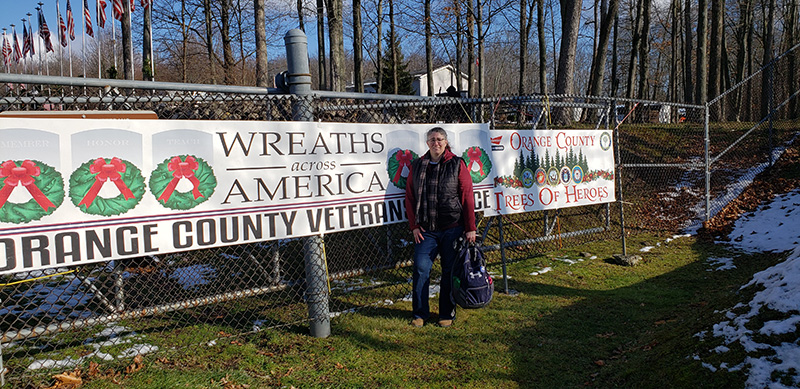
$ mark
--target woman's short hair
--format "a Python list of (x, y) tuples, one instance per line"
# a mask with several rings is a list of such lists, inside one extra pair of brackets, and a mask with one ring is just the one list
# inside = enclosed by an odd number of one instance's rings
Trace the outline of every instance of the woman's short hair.
[(446, 147), (447, 150), (451, 150), (450, 143), (448, 139), (447, 133), (443, 128), (439, 127), (433, 127), (426, 132), (426, 141), (432, 134), (437, 133), (441, 135), (444, 139), (448, 141)]

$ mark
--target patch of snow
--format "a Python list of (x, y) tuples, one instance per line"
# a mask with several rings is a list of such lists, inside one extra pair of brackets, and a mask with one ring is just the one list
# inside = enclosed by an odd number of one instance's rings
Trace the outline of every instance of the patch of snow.
[(546, 267), (542, 269), (541, 270), (530, 273), (530, 275), (534, 276), (544, 274), (553, 270), (552, 269), (551, 267)]
[(640, 252), (649, 252), (656, 247), (652, 246), (647, 246), (640, 249)]
[(735, 269), (736, 267), (733, 262), (733, 258), (713, 257), (709, 257), (707, 260), (711, 268), (706, 271), (719, 271), (726, 270)]

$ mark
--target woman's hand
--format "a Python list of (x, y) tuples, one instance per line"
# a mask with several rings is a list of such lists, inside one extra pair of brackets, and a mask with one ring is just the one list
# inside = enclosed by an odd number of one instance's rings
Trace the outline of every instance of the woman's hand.
[(465, 237), (468, 243), (474, 243), (476, 240), (476, 231), (470, 231), (465, 234)]
[(418, 244), (424, 240), (422, 233), (425, 230), (420, 227), (419, 227), (412, 230), (412, 233), (414, 237), (414, 241)]

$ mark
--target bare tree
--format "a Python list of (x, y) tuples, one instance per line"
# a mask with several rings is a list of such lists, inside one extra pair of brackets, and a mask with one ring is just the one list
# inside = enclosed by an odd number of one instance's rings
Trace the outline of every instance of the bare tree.
[(704, 104), (708, 101), (707, 85), (708, 72), (707, 67), (708, 62), (707, 43), (708, 38), (707, 35), (708, 6), (707, 0), (698, 0), (698, 7), (697, 40), (697, 71), (696, 69), (697, 78), (695, 83), (697, 90), (695, 95), (696, 99), (695, 104)]
[(432, 43), (431, 14), (431, 0), (424, 0), (424, 9), (425, 47), (426, 64), (427, 86), (427, 96), (434, 96), (433, 69)]
[[(722, 69), (723, 21), (723, 0), (711, 0), (711, 34), (709, 60), (708, 92), (710, 98), (715, 98), (721, 93)], [(712, 112), (716, 120), (723, 120), (722, 109), (723, 104), (718, 103), (711, 106)]]
[(208, 56), (208, 60), (210, 68), (211, 80), (212, 85), (217, 83), (215, 67), (216, 60), (213, 47), (213, 35), (212, 16), (213, 10), (211, 6), (211, 0), (203, 0), (203, 5), (205, 20), (205, 40)]
[(773, 52), (775, 12), (775, 0), (766, 0), (763, 4), (766, 9), (767, 18), (764, 25), (765, 30), (764, 35), (763, 64), (767, 67), (762, 75), (761, 102), (761, 116), (763, 117), (769, 114), (772, 109), (772, 103), (771, 98), (774, 91), (773, 77), (775, 72), (774, 65), (770, 64), (774, 56)]
[(602, 92), (607, 57), (608, 45), (612, 27), (618, 11), (619, 0), (610, 0), (607, 9), (600, 9), (601, 16), (600, 21), (598, 41), (594, 52), (590, 77), (588, 94), (594, 96), (599, 96)]
[(692, 77), (692, 47), (693, 49), (691, 6), (693, 2), (692, 0), (685, 0), (684, 5), (684, 32), (685, 40), (683, 45), (684, 51), (683, 57), (684, 101), (687, 103), (693, 102), (693, 89), (694, 81)]
[(642, 5), (641, 22), (640, 28), (639, 56), (638, 54), (639, 68), (638, 88), (637, 97), (640, 99), (645, 99), (649, 98), (649, 68), (650, 62), (649, 58), (650, 54), (649, 35), (651, 25), (650, 24), (650, 20), (651, 0), (641, 0)]
[(546, 59), (545, 29), (544, 6), (544, 0), (536, 0), (537, 4), (537, 22), (539, 59), (539, 93), (543, 94), (547, 94)]
[(361, 15), (361, 0), (353, 0), (353, 44), (354, 80), (355, 91), (363, 93), (364, 89), (362, 74), (363, 72), (363, 39)]
[(325, 0), (316, 0), (317, 28), (318, 58), (319, 89), (323, 90), (328, 89), (328, 79), (326, 55), (325, 42)]
[(398, 66), (398, 57), (396, 41), (395, 20), (394, 4), (394, 0), (389, 0), (389, 9), (390, 31), (390, 49), (392, 57), (393, 69), (392, 75), (393, 83), (393, 93), (396, 94), (398, 93), (398, 76), (397, 72)]
[(383, 73), (382, 44), (383, 38), (382, 34), (383, 20), (383, 0), (377, 0), (377, 13), (376, 32), (377, 36), (376, 49), (376, 59), (375, 64), (376, 68), (377, 88), (377, 93), (383, 93), (383, 83), (382, 85)]
[[(575, 65), (577, 45), (580, 22), (580, 14), (582, 2), (579, 0), (561, 0), (561, 43), (555, 89), (555, 94), (573, 94)], [(569, 119), (568, 110), (562, 109), (558, 109), (555, 120), (559, 123), (569, 123)]]
[(346, 76), (344, 46), (343, 17), (343, 0), (326, 0), (326, 5), (328, 21), (328, 33), (330, 46), (331, 74), (331, 90), (336, 91), (344, 91), (346, 84)]
[(266, 37), (266, 28), (264, 7), (265, 0), (253, 0), (254, 9), (256, 52), (256, 85), (262, 87), (266, 87), (269, 85), (268, 68), (268, 56)]
[(131, 14), (130, 3), (123, 1), (123, 17), (121, 22), (122, 34), (123, 60), (123, 66), (124, 78), (127, 80), (133, 80), (133, 49), (131, 21), (130, 14)]
[(150, 5), (144, 9), (143, 22), (142, 58), (143, 56), (142, 69), (143, 80), (148, 81), (152, 81), (154, 78), (154, 65), (152, 55), (152, 7)]

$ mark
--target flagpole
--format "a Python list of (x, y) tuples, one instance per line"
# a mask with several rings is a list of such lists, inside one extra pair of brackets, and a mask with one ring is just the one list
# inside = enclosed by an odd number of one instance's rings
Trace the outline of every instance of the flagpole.
[[(131, 44), (130, 47), (130, 52), (131, 68), (132, 80), (135, 80), (135, 62), (134, 57), (133, 44)], [(129, 32), (131, 36), (129, 39), (130, 39), (131, 43), (133, 38), (132, 25), (132, 19), (133, 7), (129, 5), (128, 19), (130, 30)]]
[[(18, 44), (18, 42), (16, 39), (15, 25), (14, 24), (10, 24), (12, 31), (12, 36), (13, 42), (11, 43), (12, 45), (12, 53), (14, 56), (15, 59), (16, 57), (16, 52)], [(14, 62), (14, 73), (17, 73), (18, 71), (17, 65), (18, 61), (16, 59)]]
[(151, 71), (151, 75), (152, 81), (156, 81), (155, 76), (154, 66), (155, 60), (153, 53), (154, 53), (153, 48), (153, 43), (152, 36), (153, 38), (152, 28), (153, 24), (152, 13), (152, 9), (154, 6), (155, 1), (150, 1), (148, 8), (150, 15), (150, 22), (149, 26), (150, 34), (150, 55)]
[[(118, 73), (117, 57), (117, 52), (115, 26), (115, 20), (116, 20), (113, 16), (113, 10), (112, 13), (112, 43), (113, 47), (114, 67), (115, 71)], [(113, 3), (112, 6), (113, 8)]]
[(63, 46), (61, 43), (61, 24), (62, 18), (61, 18), (59, 2), (58, 0), (56, 1), (57, 17), (59, 44), (59, 58), (60, 70), (59, 75), (63, 77)]
[(10, 61), (6, 60), (7, 56), (5, 53), (5, 44), (7, 41), (7, 37), (6, 33), (7, 29), (6, 28), (2, 28), (3, 32), (3, 51), (4, 55), (3, 56), (4, 64), (6, 68), (6, 73), (10, 73)]
[(96, 40), (97, 41), (98, 71), (98, 79), (102, 78), (101, 54), (101, 36), (100, 15), (100, 11), (99, 0), (96, 0), (96, 6), (97, 24), (98, 28)]
[[(28, 69), (27, 65), (28, 65), (26, 58), (26, 54), (23, 50), (22, 62), (23, 60), (23, 73), (28, 73)], [(27, 28), (26, 24), (26, 20), (25, 18), (21, 18), (21, 20), (23, 24), (23, 32)], [(23, 48), (25, 43), (26, 42), (23, 42)], [(24, 41), (24, 36), (23, 39)]]
[[(42, 54), (42, 47), (38, 44), (44, 44), (41, 31), (42, 27), (42, 21), (39, 21), (37, 35), (40, 37), (36, 39), (39, 49), (39, 69), (38, 74), (41, 75), (42, 73), (42, 69), (44, 65)], [(34, 8), (37, 10), (37, 18), (42, 11), (42, 5), (45, 3), (40, 2), (38, 3), (39, 7)]]
[(81, 18), (83, 27), (82, 30), (82, 42), (83, 72), (83, 77), (87, 79), (86, 69), (86, 65), (85, 42), (86, 28), (85, 15), (82, 14), (86, 11), (82, 3), (81, 7), (82, 11), (82, 12)]

